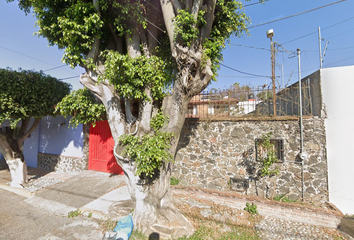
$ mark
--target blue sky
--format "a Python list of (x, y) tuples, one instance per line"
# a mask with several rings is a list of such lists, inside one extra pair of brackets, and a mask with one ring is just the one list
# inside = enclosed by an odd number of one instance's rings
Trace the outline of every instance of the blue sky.
[[(327, 40), (329, 42), (323, 64), (323, 68), (354, 65), (354, 0), (347, 0), (307, 13), (261, 26), (257, 25), (321, 7), (331, 3), (338, 2), (338, 0), (271, 0), (258, 5), (258, 0), (247, 1), (241, 0), (246, 6), (243, 11), (252, 19), (249, 31), (249, 36), (245, 35), (241, 38), (232, 38), (231, 43), (224, 51), (224, 64), (219, 71), (218, 82), (213, 82), (208, 88), (226, 88), (238, 81), (242, 85), (247, 84), (255, 86), (271, 82), (270, 78), (260, 76), (271, 76), (270, 41), (266, 35), (266, 31), (270, 29), (274, 30), (273, 40), (282, 45), (283, 51), (276, 54), (276, 68), (277, 82), (281, 85), (281, 65), (283, 65), (284, 81), (288, 85), (298, 80), (298, 58), (294, 53), (298, 47), (301, 51), (301, 68), (303, 77), (319, 69), (319, 58), (318, 27), (322, 28), (322, 52)], [(84, 70), (80, 68), (72, 69), (61, 62), (63, 52), (55, 46), (49, 47), (46, 40), (33, 35), (36, 30), (35, 26), (35, 19), (30, 13), (27, 17), (18, 7), (16, 3), (7, 3), (3, 0), (0, 4), (0, 68), (5, 67), (42, 70), (49, 74), (72, 84), (74, 89), (80, 88), (79, 76)], [(244, 72), (250, 74), (242, 74), (229, 68)]]

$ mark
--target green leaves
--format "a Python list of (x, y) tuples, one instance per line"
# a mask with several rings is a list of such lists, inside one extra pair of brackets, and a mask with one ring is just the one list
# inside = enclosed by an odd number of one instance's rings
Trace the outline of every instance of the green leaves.
[(199, 31), (196, 27), (197, 22), (192, 14), (185, 10), (180, 10), (175, 18), (176, 30), (175, 34), (175, 38), (181, 38), (183, 43), (188, 46), (191, 46), (191, 42), (196, 39), (198, 38)]
[(246, 203), (246, 207), (243, 209), (246, 211), (253, 215), (254, 215), (258, 214), (257, 205), (256, 206), (253, 202), (252, 204)]
[(11, 120), (11, 127), (15, 127), (20, 120), (32, 117), (36, 118), (40, 118), (47, 115), (54, 115), (54, 109), (56, 104), (66, 95), (70, 93), (70, 85), (54, 78), (41, 72), (37, 72), (28, 70), (13, 71), (9, 69), (0, 69), (0, 84), (1, 88), (0, 99), (0, 123), (7, 119)]
[(264, 134), (260, 140), (258, 141), (259, 146), (257, 150), (258, 151), (257, 155), (259, 156), (259, 159), (262, 163), (261, 176), (267, 176), (280, 173), (278, 169), (274, 167), (274, 163), (278, 162), (278, 158), (276, 154), (276, 150), (274, 144), (270, 142), (271, 137), (271, 133), (269, 132), (265, 134)]
[(105, 64), (106, 70), (104, 74), (100, 76), (100, 79), (108, 79), (114, 86), (120, 95), (126, 98), (150, 100), (144, 91), (145, 87), (150, 87), (153, 100), (157, 100), (162, 99), (165, 95), (165, 91), (167, 83), (170, 82), (170, 76), (165, 69), (166, 64), (158, 56), (152, 56), (148, 58), (144, 56), (139, 56), (135, 58), (132, 58), (127, 55), (122, 55), (114, 51), (106, 51), (102, 54), (106, 59)]
[(163, 115), (163, 114), (161, 111), (159, 112), (153, 117), (152, 118), (150, 122), (150, 127), (156, 132), (163, 127), (163, 126), (165, 122), (165, 121), (169, 121), (169, 117)]
[(95, 126), (95, 122), (101, 120), (103, 115), (104, 115), (105, 111), (104, 105), (96, 100), (93, 94), (86, 88), (84, 88), (73, 92), (62, 99), (62, 100), (56, 107), (56, 112), (58, 112), (65, 117), (72, 115), (73, 116), (70, 120), (70, 125), (77, 127), (79, 123), (84, 123), (82, 124), (91, 123)]
[(174, 135), (173, 133), (169, 133), (158, 131), (153, 135), (145, 135), (141, 137), (138, 137), (130, 135), (122, 135), (119, 139), (122, 145), (125, 145), (125, 149), (123, 153), (128, 157), (137, 163), (136, 175), (149, 177), (153, 178), (157, 172), (158, 172), (164, 161), (173, 161), (173, 155), (167, 151), (171, 148), (170, 142)]

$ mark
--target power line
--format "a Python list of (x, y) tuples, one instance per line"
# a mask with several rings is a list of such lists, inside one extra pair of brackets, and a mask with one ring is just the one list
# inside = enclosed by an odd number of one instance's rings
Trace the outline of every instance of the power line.
[[(313, 32), (309, 33), (305, 35), (299, 37), (288, 41), (281, 44), (285, 44), (298, 40), (311, 35), (319, 32), (315, 31)], [(352, 18), (349, 18), (334, 24), (324, 28), (322, 28), (322, 32), (323, 31), (330, 28), (345, 22), (350, 20), (354, 19), (354, 17), (350, 17)]]
[(302, 36), (288, 41), (281, 44), (284, 44), (282, 45), (289, 43), (300, 39), (311, 35), (317, 33), (317, 31), (313, 32), (312, 32), (308, 34)]
[(293, 17), (297, 16), (314, 11), (319, 9), (333, 5), (339, 3), (346, 1), (348, 0), (341, 0), (336, 2), (335, 2), (325, 5), (309, 10), (295, 14), (285, 17), (274, 20), (264, 23), (248, 27), (248, 29), (256, 27), (261, 26), (275, 22), (287, 19)]
[[(44, 61), (33, 57), (22, 53), (5, 47), (1, 46), (0, 47), (1, 48), (14, 53), (27, 57), (40, 62), (53, 66), (55, 66), (54, 68), (43, 71), (43, 72), (51, 70), (62, 67), (67, 66), (65, 65), (61, 66), (57, 66), (55, 65)], [(62, 70), (72, 73), (72, 72), (65, 69), (62, 69)]]
[(51, 64), (47, 62), (41, 60), (27, 55), (16, 51), (10, 49), (2, 46), (0, 46), (0, 48), (4, 49), (11, 52), (24, 56), (35, 60), (49, 65), (56, 66), (53, 64)]
[(270, 1), (271, 0), (262, 0), (264, 1), (259, 1), (255, 3), (247, 4), (242, 7), (247, 7), (258, 4)]
[(216, 77), (232, 78), (258, 78), (260, 77), (248, 76), (226, 76), (220, 75)]
[(64, 67), (64, 66), (68, 66), (66, 65), (62, 65), (60, 66), (59, 66), (49, 69), (42, 71), (43, 72), (51, 71), (52, 70)]
[(327, 64), (326, 66), (335, 64), (341, 62), (351, 59), (353, 59), (354, 57), (351, 57), (338, 61), (331, 63)]
[(242, 74), (253, 76), (258, 77), (265, 77), (270, 78), (270, 76), (260, 75), (249, 73), (241, 71), (225, 65), (220, 63), (220, 65), (230, 69), (234, 71), (238, 72)]
[(343, 23), (352, 19), (354, 19), (354, 17), (352, 17), (347, 19), (346, 19), (342, 21), (329, 26), (322, 29), (323, 30), (325, 30), (332, 27), (337, 25)]
[(75, 78), (80, 77), (80, 75), (76, 75), (78, 76), (74, 76), (65, 78), (57, 79), (60, 80), (65, 80)]
[(264, 50), (270, 51), (270, 49), (257, 47), (252, 46), (248, 46), (239, 44), (232, 44), (232, 45), (244, 47), (251, 48), (255, 49)]
[(349, 30), (338, 34), (327, 38), (325, 39), (330, 39), (341, 35), (354, 30), (354, 28), (353, 28)]

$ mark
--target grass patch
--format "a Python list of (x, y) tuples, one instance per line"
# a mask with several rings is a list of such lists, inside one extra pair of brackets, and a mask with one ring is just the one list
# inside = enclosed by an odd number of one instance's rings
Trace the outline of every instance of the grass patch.
[(83, 213), (79, 210), (74, 210), (76, 211), (72, 211), (68, 213), (68, 218), (72, 218), (77, 217)]
[(176, 177), (171, 177), (170, 181), (170, 185), (178, 185), (179, 183), (179, 179), (175, 178)]
[(298, 200), (292, 200), (287, 197), (286, 198), (286, 194), (282, 194), (282, 195), (277, 196), (273, 198), (273, 200), (287, 203), (298, 203)]
[(247, 227), (241, 226), (230, 226), (226, 224), (214, 224), (210, 222), (199, 226), (199, 227), (193, 235), (189, 237), (182, 237), (177, 240), (198, 240), (205, 239), (226, 240), (256, 240), (260, 239), (256, 233), (255, 229)]
[(144, 234), (139, 231), (135, 230), (133, 230), (131, 237), (130, 235), (130, 240), (144, 240), (148, 239), (148, 237), (144, 235)]
[(101, 233), (105, 233), (106, 232), (114, 229), (118, 222), (117, 221), (113, 221), (108, 219), (107, 220), (103, 220), (99, 222), (99, 226), (101, 231), (103, 232)]

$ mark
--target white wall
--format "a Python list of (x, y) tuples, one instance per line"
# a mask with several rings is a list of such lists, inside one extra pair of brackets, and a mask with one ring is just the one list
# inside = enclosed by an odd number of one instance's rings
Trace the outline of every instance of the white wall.
[(354, 66), (343, 67), (323, 69), (321, 71), (322, 94), (323, 102), (327, 116), (325, 123), (327, 139), (327, 153), (328, 169), (329, 195), (330, 201), (338, 207), (344, 214), (354, 214), (354, 137), (354, 100), (353, 96), (354, 84)]
[(39, 147), (38, 152), (59, 155), (75, 157), (82, 157), (83, 137), (83, 125), (81, 124), (76, 128), (72, 127), (68, 128), (70, 122), (60, 115), (56, 117), (47, 117), (43, 118), (40, 124), (39, 129)]
[[(39, 137), (38, 132), (39, 134), (39, 126), (37, 126), (37, 127), (25, 141), (23, 151), (25, 159), (27, 166), (32, 167), (37, 167), (38, 151), (38, 147)], [(32, 119), (30, 123), (30, 127), (34, 120)]]

